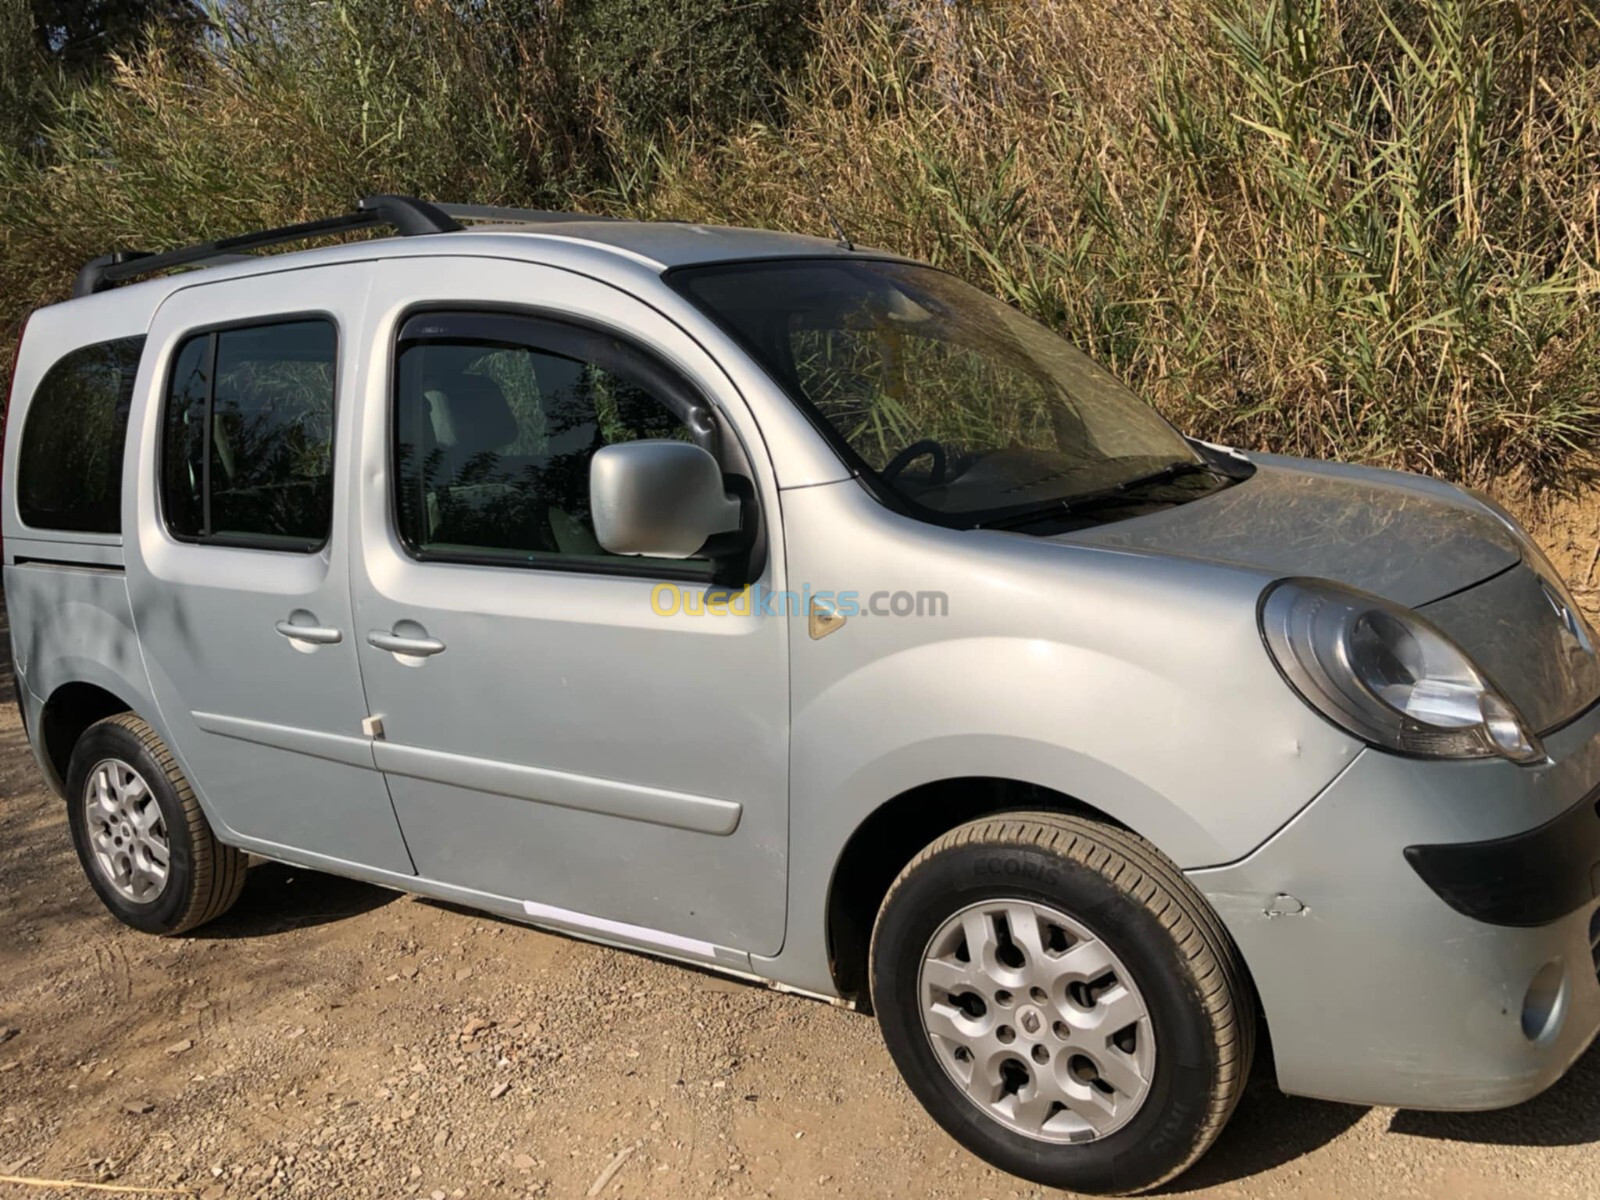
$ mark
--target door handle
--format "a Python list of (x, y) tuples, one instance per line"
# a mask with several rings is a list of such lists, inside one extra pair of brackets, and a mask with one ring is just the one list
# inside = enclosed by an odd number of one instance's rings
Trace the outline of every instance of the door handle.
[(429, 637), (408, 637), (382, 631), (372, 631), (366, 636), (369, 644), (379, 649), (398, 654), (417, 657), (425, 657), (443, 652), (447, 648), (442, 641)]
[(295, 641), (320, 645), (328, 645), (341, 643), (343, 636), (341, 630), (331, 627), (296, 624), (287, 620), (279, 620), (274, 627), (276, 632), (285, 637)]

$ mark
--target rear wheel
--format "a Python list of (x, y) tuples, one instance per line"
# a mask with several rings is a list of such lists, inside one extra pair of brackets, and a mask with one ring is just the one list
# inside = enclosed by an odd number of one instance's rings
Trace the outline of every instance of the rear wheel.
[(1049, 813), (1020, 813), (972, 822), (940, 838), (912, 860), (889, 891), (874, 929), (871, 969), (872, 995), (888, 1047), (911, 1089), (936, 1120), (968, 1149), (1001, 1169), (1044, 1185), (1100, 1194), (1139, 1191), (1173, 1178), (1204, 1154), (1230, 1116), (1247, 1079), (1253, 1044), (1253, 1010), (1241, 969), (1221, 924), (1173, 864), (1141, 838), (1098, 823)]
[(91, 885), (104, 904), (119, 920), (142, 931), (166, 935), (183, 933), (221, 915), (236, 901), (245, 881), (246, 855), (217, 841), (187, 781), (164, 743), (142, 719), (125, 712), (91, 725), (75, 745), (67, 771), (68, 821), (77, 853)]

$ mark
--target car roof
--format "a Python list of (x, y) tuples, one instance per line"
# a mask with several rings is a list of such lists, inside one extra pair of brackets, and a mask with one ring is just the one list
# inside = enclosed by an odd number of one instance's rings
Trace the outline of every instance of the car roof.
[(587, 220), (576, 218), (554, 222), (498, 222), (475, 225), (462, 232), (510, 234), (581, 241), (621, 251), (649, 261), (661, 269), (721, 261), (776, 257), (850, 254), (851, 250), (833, 239), (759, 229), (667, 221)]
[(672, 268), (714, 263), (799, 258), (845, 258), (911, 261), (887, 252), (857, 249), (837, 240), (782, 232), (671, 221), (651, 222), (604, 219), (570, 214), (519, 214), (508, 220), (496, 214), (447, 231), (376, 237), (277, 253), (237, 254), (219, 246), (211, 257), (191, 260), (182, 268), (110, 286), (35, 309), (27, 320), (27, 336), (22, 339), (18, 368), (22, 375), (32, 379), (65, 352), (82, 345), (144, 335), (157, 309), (178, 291), (296, 270), (420, 257), (509, 259), (579, 272), (630, 290), (661, 286), (661, 276)]
[(602, 276), (645, 274), (654, 277), (677, 267), (735, 261), (798, 257), (900, 258), (886, 252), (861, 250), (833, 239), (767, 230), (672, 221), (631, 221), (576, 214), (458, 207), (452, 210), (474, 221), (447, 231), (379, 237), (274, 253), (231, 253), (222, 243), (190, 248), (210, 255), (192, 258), (183, 269), (103, 288), (35, 311), (39, 328), (89, 321), (93, 326), (141, 324), (170, 295), (184, 288), (290, 270), (422, 255), (504, 257), (593, 271)]

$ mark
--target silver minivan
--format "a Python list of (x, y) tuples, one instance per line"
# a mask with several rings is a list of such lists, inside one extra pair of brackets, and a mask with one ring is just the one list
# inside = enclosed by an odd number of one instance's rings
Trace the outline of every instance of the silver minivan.
[[(110, 254), (83, 267), (72, 300), (32, 313), (15, 362), (4, 455), (4, 578), (22, 717), (95, 892), (124, 923), (178, 935), (228, 910), (252, 855), (362, 879), (873, 1011), (907, 1084), (937, 1122), (979, 1157), (1031, 1181), (1092, 1192), (1135, 1192), (1176, 1176), (1206, 1151), (1235, 1107), (1264, 1037), (1283, 1091), (1348, 1102), (1453, 1110), (1511, 1105), (1547, 1088), (1585, 1051), (1600, 1024), (1600, 672), (1592, 633), (1556, 572), (1513, 520), (1488, 501), (1426, 477), (1230, 450), (1184, 437), (1084, 354), (954, 276), (890, 255), (794, 235), (370, 198), (350, 214), (159, 254)], [(317, 235), (384, 228), (397, 235), (275, 256), (247, 252)]]

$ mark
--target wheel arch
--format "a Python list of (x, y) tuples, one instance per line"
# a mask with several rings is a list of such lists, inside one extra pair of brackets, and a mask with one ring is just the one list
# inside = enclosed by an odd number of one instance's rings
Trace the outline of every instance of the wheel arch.
[(57, 792), (64, 795), (68, 766), (74, 747), (87, 729), (98, 721), (118, 713), (136, 711), (134, 704), (109, 688), (83, 680), (75, 680), (60, 685), (51, 692), (41, 709), (39, 741), (40, 760), (49, 781)]
[[(872, 931), (887, 891), (902, 870), (920, 851), (950, 830), (969, 822), (1010, 812), (1045, 811), (1080, 817), (1142, 837), (1142, 833), (1101, 808), (1054, 788), (1003, 775), (970, 775), (933, 780), (908, 788), (872, 810), (855, 828), (838, 856), (827, 890), (825, 904), (825, 937), (828, 963), (837, 992), (862, 1011), (871, 1012), (868, 960)], [(1258, 999), (1252, 1001), (1261, 1041), (1270, 1046), (1270, 1029)], [(1236, 958), (1254, 999), (1257, 994), (1248, 963), (1240, 952)], [(1196, 889), (1195, 900), (1210, 907), (1210, 902)], [(1231, 943), (1232, 937), (1218, 915), (1218, 925)]]
[(1118, 828), (1129, 828), (1102, 810), (1055, 789), (1005, 776), (976, 775), (939, 779), (914, 786), (885, 801), (857, 825), (838, 856), (828, 887), (825, 908), (825, 931), (829, 963), (838, 992), (864, 1009), (871, 1008), (866, 984), (868, 951), (875, 918), (893, 881), (916, 854), (940, 836), (970, 821), (1014, 811), (1045, 810), (1080, 816)]

